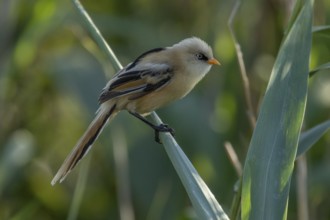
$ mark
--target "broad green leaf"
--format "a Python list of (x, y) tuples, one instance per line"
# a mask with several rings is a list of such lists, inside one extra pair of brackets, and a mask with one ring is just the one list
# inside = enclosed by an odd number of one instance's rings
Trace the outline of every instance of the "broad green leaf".
[(310, 77), (311, 77), (316, 73), (320, 71), (326, 70), (330, 70), (330, 62), (323, 64), (314, 69), (309, 72)]
[(288, 24), (284, 32), (284, 38), (288, 37), (287, 36), (287, 35), (292, 28), (292, 27), (296, 21), (298, 16), (301, 11), (304, 4), (304, 0), (297, 0), (295, 3), (295, 7), (294, 7), (289, 20), (288, 23)]
[(311, 32), (312, 22), (312, 1), (306, 0), (304, 1), (298, 1), (294, 12), (294, 16), (284, 38), (272, 71), (270, 79), (250, 145), (244, 168), (242, 192), (242, 219), (263, 220), (265, 219), (270, 220), (286, 219), (290, 182), (297, 150), (299, 136), (305, 110), (307, 93), (308, 67), (312, 36)]
[(330, 127), (330, 120), (327, 121), (322, 123), (316, 126), (309, 130), (302, 133), (300, 137), (297, 154), (296, 158), (297, 157), (298, 157), (304, 153), (312, 147), (324, 134)]
[[(166, 133), (161, 133), (160, 135), (161, 139), (164, 144), (164, 147), (173, 165), (185, 188), (194, 208), (199, 219), (210, 219), (229, 220), (226, 214), (221, 207), (214, 196), (191, 163), (180, 147), (172, 136)], [(162, 123), (159, 117), (153, 112), (151, 115), (154, 121), (158, 124)]]
[(330, 37), (330, 25), (325, 25), (323, 26), (316, 26), (312, 28), (313, 35), (314, 34), (323, 34), (329, 37)]

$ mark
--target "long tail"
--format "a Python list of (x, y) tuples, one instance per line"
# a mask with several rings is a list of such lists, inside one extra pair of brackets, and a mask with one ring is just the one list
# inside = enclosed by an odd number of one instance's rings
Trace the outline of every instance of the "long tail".
[(56, 174), (51, 183), (53, 186), (58, 181), (62, 182), (69, 173), (77, 164), (88, 152), (92, 146), (92, 145), (102, 130), (106, 123), (114, 117), (116, 113), (116, 105), (106, 102), (101, 105), (94, 120), (91, 123), (72, 151), (67, 157)]

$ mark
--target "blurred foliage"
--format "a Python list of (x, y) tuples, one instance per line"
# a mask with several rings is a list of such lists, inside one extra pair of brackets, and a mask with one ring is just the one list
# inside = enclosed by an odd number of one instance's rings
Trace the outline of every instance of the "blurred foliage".
[[(86, 32), (70, 1), (58, 0), (1, 0), (0, 5), (0, 143), (0, 219), (64, 219), (68, 217), (81, 165), (62, 184), (51, 187), (50, 182), (55, 172), (87, 126), (98, 106), (97, 98), (106, 81), (115, 71)], [(248, 122), (242, 84), (233, 44), (226, 26), (234, 1), (201, 1), (103, 0), (98, 1), (84, 0), (83, 4), (123, 64), (126, 64), (146, 50), (156, 47), (171, 45), (184, 38), (195, 35), (207, 41), (214, 49), (215, 56), (223, 65), (219, 68), (214, 68), (189, 96), (182, 100), (158, 111), (163, 120), (176, 129), (176, 138), (224, 209), (228, 211), (233, 197), (233, 188), (237, 178), (223, 147), (224, 141), (230, 141), (243, 163), (252, 132)], [(153, 132), (123, 111), (102, 134), (90, 154), (91, 160), (84, 193), (81, 198), (78, 219), (119, 219), (118, 185), (113, 148), (113, 134), (122, 129), (122, 137), (127, 145), (129, 177), (128, 184), (130, 188), (135, 219), (190, 219), (194, 217), (188, 197), (162, 147), (153, 141)], [(235, 29), (242, 48), (251, 85), (254, 108), (257, 113), (284, 31), (293, 2), (289, 1), (274, 0), (268, 1), (255, 0), (242, 5), (235, 19)], [(330, 191), (330, 135), (326, 134), (307, 154), (308, 168), (308, 191), (311, 219), (330, 219)], [(304, 125), (306, 129), (329, 119), (330, 97), (330, 75), (323, 71), (310, 78), (307, 111)], [(312, 54), (310, 63), (311, 69), (329, 61), (330, 53), (329, 36), (314, 34), (313, 39)], [(330, 25), (330, 1), (315, 1), (314, 25)], [(293, 177), (288, 219), (297, 219), (295, 200), (295, 181)]]

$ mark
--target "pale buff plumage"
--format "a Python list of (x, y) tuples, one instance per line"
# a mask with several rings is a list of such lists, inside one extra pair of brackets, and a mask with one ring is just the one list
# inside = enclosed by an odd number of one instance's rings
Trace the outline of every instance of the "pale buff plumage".
[[(121, 110), (127, 110), (134, 115), (141, 119), (142, 115), (149, 113), (173, 101), (181, 98), (188, 94), (210, 69), (212, 64), (220, 64), (217, 60), (213, 58), (212, 50), (205, 42), (198, 38), (194, 37), (185, 39), (170, 47), (153, 49), (143, 54), (130, 64), (116, 74), (107, 84), (103, 90), (99, 100), (101, 104), (95, 118), (91, 123), (72, 151), (63, 163), (51, 183), (53, 185), (58, 181), (62, 182), (69, 173), (89, 150), (104, 126), (109, 121)], [(172, 130), (167, 127), (159, 127), (151, 125), (158, 132), (169, 132)]]

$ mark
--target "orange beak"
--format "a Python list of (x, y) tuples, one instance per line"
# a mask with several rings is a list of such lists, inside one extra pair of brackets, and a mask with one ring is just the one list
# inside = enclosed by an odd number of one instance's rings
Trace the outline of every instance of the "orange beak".
[(219, 61), (214, 58), (212, 58), (208, 60), (207, 63), (213, 65), (217, 64), (215, 65), (221, 65)]

